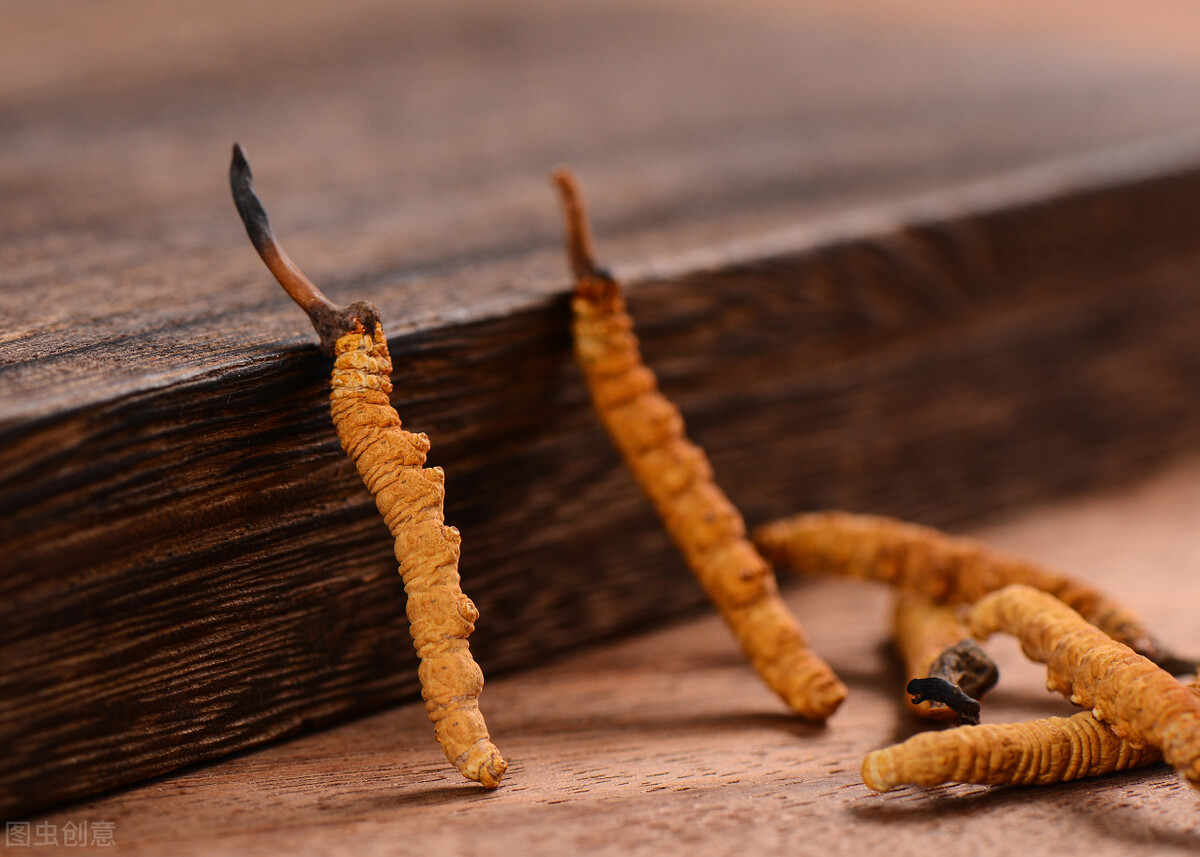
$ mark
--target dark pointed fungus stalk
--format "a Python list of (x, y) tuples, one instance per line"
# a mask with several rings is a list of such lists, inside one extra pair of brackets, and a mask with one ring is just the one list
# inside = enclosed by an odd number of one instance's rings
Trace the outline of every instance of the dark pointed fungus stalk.
[(980, 710), (978, 698), (993, 686), (998, 678), (998, 669), (980, 646), (971, 639), (970, 632), (954, 609), (917, 594), (901, 590), (896, 596), (893, 620), (893, 637), (908, 679), (907, 692), (914, 696), (910, 709), (915, 715), (933, 719), (957, 719), (963, 723), (978, 723)]
[(252, 243), (261, 258), (283, 288), (308, 316), (320, 339), (322, 351), (331, 357), (338, 338), (359, 329), (372, 331), (379, 322), (379, 313), (371, 303), (355, 302), (346, 307), (337, 307), (307, 278), (279, 244), (274, 235), (265, 210), (254, 189), (251, 169), (241, 145), (234, 143), (230, 168), (230, 182), (236, 207)]
[(395, 541), (395, 554), (405, 586), (410, 629), (420, 662), (419, 677), (429, 719), (433, 722), (436, 737), (446, 755), (464, 776), (490, 788), (498, 786), (508, 766), (492, 743), (478, 703), (484, 676), (469, 652), (467, 640), (479, 616), (474, 604), (462, 591), (458, 572), (460, 533), (443, 522), (444, 474), (441, 468), (424, 468), (430, 439), (404, 430), (389, 400), (392, 365), (385, 336), (374, 306), (360, 301), (342, 309), (331, 303), (288, 257), (273, 236), (265, 210), (254, 191), (249, 165), (241, 148), (235, 145), (229, 174), (235, 202), (254, 247), (285, 290), (308, 313), (325, 351), (335, 357), (331, 383), (331, 414), (341, 445), (354, 462)]
[(917, 705), (924, 702), (939, 703), (955, 714), (962, 724), (973, 725), (980, 723), (981, 706), (978, 701), (964, 692), (961, 687), (949, 680), (933, 676), (924, 678), (915, 678), (909, 681), (905, 691), (912, 696), (912, 704)]

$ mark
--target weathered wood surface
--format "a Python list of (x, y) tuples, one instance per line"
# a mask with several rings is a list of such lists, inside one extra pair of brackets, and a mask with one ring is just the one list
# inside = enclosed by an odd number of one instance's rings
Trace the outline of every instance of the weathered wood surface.
[(221, 2), (163, 10), (130, 0), (100, 8), (28, 4), (0, 9), (0, 471), (0, 807), (7, 816), (412, 698), (416, 677), (388, 537), (328, 426), (323, 363), (302, 317), (262, 271), (235, 219), (224, 179), (229, 142), (239, 137), (254, 158), (262, 191), (288, 248), (334, 297), (373, 299), (390, 325), (400, 414), (434, 439), (433, 462), (448, 469), (448, 520), (464, 530), (463, 582), (485, 614), (473, 646), (490, 672), (695, 609), (701, 600), (591, 416), (569, 357), (558, 215), (544, 175), (559, 160), (576, 164), (590, 193), (604, 256), (637, 281), (632, 301), (649, 357), (712, 456), (720, 479), (751, 520), (830, 504), (950, 523), (1129, 475), (1198, 439), (1200, 157), (1189, 135), (912, 202), (862, 207), (1200, 123), (1200, 65), (1166, 25), (1152, 54), (1098, 16), (1071, 49), (1021, 33), (958, 26), (932, 0), (909, 22), (763, 4), (412, 4), (293, 4), (276, 19), (263, 7)]
[[(58, 811), (41, 819), (57, 828), (71, 821), (112, 821), (119, 854), (346, 854), (416, 854), (686, 854), (690, 857), (731, 854), (1060, 855), (1194, 854), (1200, 846), (1199, 794), (1164, 766), (1060, 786), (1019, 789), (957, 785), (872, 794), (857, 773), (864, 753), (925, 728), (909, 717), (899, 692), (905, 677), (886, 648), (891, 599), (875, 585), (820, 581), (800, 585), (788, 597), (819, 647), (848, 682), (851, 695), (825, 729), (806, 726), (789, 716), (749, 670), (715, 615), (597, 648), (542, 668), (489, 681), (483, 696), (493, 733), (512, 761), (509, 780), (494, 794), (461, 780), (439, 755), (420, 705), (413, 705)], [(1194, 457), (1127, 489), (1028, 511), (973, 533), (1094, 581), (1119, 594), (1182, 649), (1200, 650), (1195, 606), (1200, 596), (1200, 461)], [(1013, 640), (996, 637), (987, 646), (1001, 664), (1002, 683), (984, 701), (985, 723), (1069, 713), (1070, 704), (1044, 690), (1044, 669), (1024, 660)]]
[[(0, 395), (6, 420), (42, 416), (265, 361), (277, 367), (312, 340), (304, 320), (266, 280), (231, 211), (224, 171), (233, 138), (246, 145), (280, 234), (307, 271), (339, 298), (364, 297), (377, 302), (396, 334), (485, 319), (547, 300), (565, 287), (556, 209), (545, 180), (551, 166), (569, 161), (585, 181), (612, 262), (637, 262), (791, 225), (803, 218), (997, 173), (1038, 161), (1200, 125), (1200, 62), (1131, 43), (1113, 50), (1124, 22), (1112, 25), (1108, 40), (981, 31), (937, 0), (917, 1), (904, 22), (877, 0), (818, 4), (808, 13), (766, 0), (709, 3), (696, 10), (680, 3), (415, 2), (399, 10), (382, 0), (248, 4), (232, 0), (162, 6), (146, 0), (122, 0), (105, 7), (9, 3), (0, 12), (1, 78), (0, 318), (5, 318)], [(1161, 23), (1157, 41), (1169, 46), (1200, 14)], [(1072, 0), (1079, 17), (1101, 19), (1093, 4)], [(1179, 3), (1150, 0), (1143, 16)], [(991, 16), (1017, 18), (996, 0)]]

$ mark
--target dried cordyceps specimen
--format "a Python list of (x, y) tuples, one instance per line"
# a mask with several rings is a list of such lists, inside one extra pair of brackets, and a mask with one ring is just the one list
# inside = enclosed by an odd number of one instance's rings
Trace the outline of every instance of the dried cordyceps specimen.
[(1047, 785), (1154, 764), (1163, 758), (1158, 748), (1146, 744), (1138, 745), (1122, 739), (1087, 711), (1068, 717), (1054, 717), (1027, 722), (978, 725), (918, 734), (898, 745), (871, 752), (864, 759), (861, 770), (864, 783), (873, 790), (884, 791), (903, 785), (931, 786), (952, 782), (994, 785)]
[(573, 302), (575, 351), (599, 415), (640, 485), (655, 506), (671, 536), (764, 681), (797, 713), (812, 720), (823, 720), (835, 711), (847, 691), (829, 667), (810, 650), (802, 630), (780, 597), (772, 569), (747, 540), (743, 518), (715, 483), (705, 452), (684, 437), (684, 424), (678, 409), (658, 391), (655, 375), (645, 366), (619, 284), (593, 262), (589, 230), (574, 176), (562, 169), (554, 177), (564, 203), (570, 264), (578, 281)]
[(913, 697), (911, 705), (914, 714), (935, 719), (957, 718), (961, 723), (974, 724), (979, 722), (980, 706), (977, 700), (997, 683), (998, 671), (993, 661), (971, 637), (970, 633), (951, 607), (937, 604), (922, 596), (903, 591), (897, 594), (894, 615), (894, 638), (909, 679), (906, 689)]
[(235, 202), (255, 248), (285, 290), (308, 313), (320, 337), (323, 350), (335, 357), (331, 383), (331, 410), (338, 437), (357, 468), (395, 540), (395, 553), (408, 597), (407, 612), (420, 665), (419, 675), (427, 711), (445, 755), (466, 777), (492, 789), (498, 786), (507, 766), (492, 742), (477, 703), (484, 677), (470, 654), (467, 640), (479, 615), (472, 601), (461, 591), (458, 570), (460, 539), (457, 529), (443, 525), (444, 474), (441, 468), (423, 468), (430, 444), (426, 435), (407, 432), (389, 402), (391, 361), (376, 308), (360, 301), (345, 308), (335, 307), (300, 271), (274, 239), (266, 214), (253, 189), (251, 171), (240, 147), (235, 145), (229, 174)]
[(1200, 698), (1151, 661), (1112, 639), (1053, 596), (1024, 585), (1011, 585), (981, 598), (969, 611), (968, 624), (974, 636), (981, 639), (1000, 631), (1016, 636), (1028, 658), (1047, 665), (1047, 688), (1069, 697), (1073, 703), (1091, 709), (1093, 715), (1120, 737), (1134, 744), (1150, 744), (1162, 751), (1163, 759), (1200, 789)]
[(1024, 584), (1054, 595), (1099, 628), (1175, 675), (1196, 671), (1196, 662), (1176, 657), (1155, 640), (1136, 616), (1111, 598), (1078, 581), (1040, 567), (1021, 558), (996, 551), (975, 540), (951, 536), (931, 528), (884, 517), (836, 512), (804, 513), (768, 524), (755, 531), (753, 539), (765, 557), (775, 564), (798, 572), (873, 579), (949, 604), (969, 604), (1008, 584)]

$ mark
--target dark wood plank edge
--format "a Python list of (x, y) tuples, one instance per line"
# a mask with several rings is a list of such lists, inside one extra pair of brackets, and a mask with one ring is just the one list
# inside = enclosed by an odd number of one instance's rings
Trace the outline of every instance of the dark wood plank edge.
[[(1134, 177), (1115, 169), (1117, 180), (993, 208), (919, 218), (883, 232), (830, 239), (636, 283), (632, 301), (647, 355), (713, 459), (719, 479), (752, 521), (809, 507), (842, 506), (954, 525), (1053, 494), (1121, 480), (1197, 443), (1200, 393), (1200, 252), (1192, 232), (1200, 214), (1200, 169)], [(415, 671), (389, 539), (327, 423), (324, 363), (313, 349), (34, 422), (0, 427), (0, 537), (9, 557), (0, 584), (1, 734), (0, 807), (7, 818), (416, 697)], [(535, 664), (578, 645), (687, 614), (703, 602), (590, 413), (569, 353), (565, 295), (495, 317), (395, 337), (396, 405), (407, 423), (434, 438), (432, 461), (448, 471), (447, 519), (464, 530), (463, 584), (483, 613), (472, 645), (489, 673)]]

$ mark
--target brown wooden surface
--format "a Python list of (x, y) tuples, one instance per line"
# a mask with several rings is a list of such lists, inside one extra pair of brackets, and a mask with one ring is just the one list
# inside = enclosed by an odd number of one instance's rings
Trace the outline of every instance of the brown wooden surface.
[[(117, 853), (134, 854), (496, 854), (858, 854), (1087, 855), (1192, 854), (1200, 847), (1200, 794), (1163, 766), (1063, 786), (1017, 789), (957, 785), (874, 794), (860, 783), (858, 768), (864, 754), (923, 728), (909, 717), (897, 692), (905, 679), (885, 646), (891, 606), (887, 592), (872, 585), (822, 581), (796, 586), (788, 596), (818, 647), (850, 685), (848, 701), (823, 730), (800, 723), (755, 679), (714, 614), (571, 656), (546, 667), (489, 682), (482, 698), (495, 738), (511, 760), (509, 780), (494, 794), (461, 780), (439, 754), (420, 705), (412, 705), (56, 812), (41, 819), (57, 825), (86, 820), (114, 821)], [(1200, 461), (1193, 457), (1124, 489), (1027, 511), (973, 533), (1101, 584), (1122, 597), (1183, 650), (1200, 651), (1195, 609), (1200, 593)], [(1002, 667), (1001, 684), (984, 700), (985, 723), (1069, 713), (1069, 704), (1044, 690), (1044, 669), (1024, 661), (1012, 639), (996, 638), (987, 645)]]
[(544, 176), (557, 161), (576, 165), (591, 197), (603, 256), (636, 280), (632, 303), (649, 356), (732, 495), (752, 519), (832, 505), (952, 523), (1120, 478), (1197, 441), (1200, 394), (1199, 161), (1200, 63), (1179, 34), (1200, 12), (1161, 0), (1133, 27), (1116, 4), (1068, 4), (1089, 14), (1076, 37), (1055, 9), (1041, 31), (988, 4), (989, 27), (922, 0), (907, 18), (868, 2), (795, 9), (780, 3), (411, 4), (400, 14), (381, 2), (157, 5), (125, 0), (101, 7), (50, 2), (0, 7), (0, 563), (0, 812), (9, 815), (413, 698), (415, 677), (387, 535), (327, 424), (325, 370), (303, 317), (264, 273), (237, 224), (224, 180), (230, 141), (246, 143), (279, 233), (295, 257), (335, 298), (377, 301), (393, 337), (398, 407), (407, 424), (433, 436), (433, 462), (448, 469), (448, 520), (464, 531), (463, 581), (485, 614), (473, 644), (489, 673), (694, 609), (701, 599), (591, 416), (569, 357), (557, 211)]
[[(224, 171), (233, 138), (246, 145), (279, 232), (296, 258), (337, 297), (373, 299), (396, 333), (491, 317), (559, 295), (565, 285), (557, 212), (545, 180), (552, 165), (569, 161), (585, 181), (611, 261), (636, 263), (792, 225), (800, 219), (1200, 124), (1200, 59), (1171, 49), (1200, 18), (1177, 0), (1151, 0), (1140, 15), (1157, 23), (1153, 50), (1136, 30), (1115, 50), (1128, 23), (1106, 21), (1084, 0), (1064, 4), (1088, 22), (1075, 36), (1059, 26), (979, 27), (987, 19), (1015, 20), (1030, 12), (990, 1), (976, 14), (953, 14), (942, 0), (917, 0), (901, 15), (876, 0), (792, 10), (785, 3), (556, 2), (415, 2), (398, 11), (382, 0), (283, 3), (191, 2), (162, 6), (147, 0), (124, 0), (103, 6), (60, 2), (5, 5), (0, 34), (4, 206), (0, 207), (0, 318), (5, 318), (0, 393), (6, 423), (264, 362), (277, 366), (312, 340), (306, 322), (264, 276), (231, 211)], [(1035, 19), (1051, 25), (1070, 14), (1056, 9)]]

